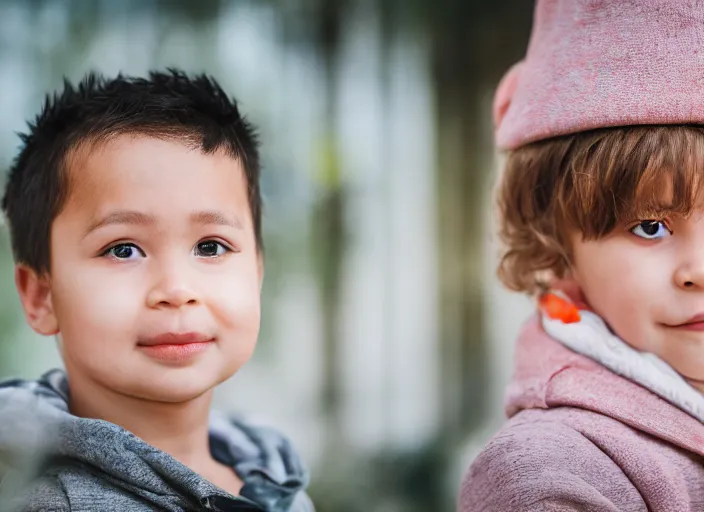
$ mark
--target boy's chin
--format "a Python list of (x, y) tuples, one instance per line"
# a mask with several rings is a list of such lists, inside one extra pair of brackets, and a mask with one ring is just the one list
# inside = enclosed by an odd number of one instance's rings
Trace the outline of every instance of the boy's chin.
[(140, 376), (131, 382), (126, 394), (145, 400), (164, 403), (184, 403), (198, 398), (210, 391), (219, 384), (233, 375), (235, 370), (226, 372), (221, 369), (207, 369), (190, 367), (192, 368), (170, 369), (152, 372), (153, 374)]

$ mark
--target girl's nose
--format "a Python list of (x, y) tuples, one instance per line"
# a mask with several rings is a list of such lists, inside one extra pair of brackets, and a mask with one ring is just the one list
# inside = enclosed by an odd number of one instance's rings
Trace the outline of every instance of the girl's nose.
[(686, 290), (700, 290), (704, 289), (704, 252), (700, 256), (680, 266), (676, 271), (674, 276), (675, 284), (680, 288)]

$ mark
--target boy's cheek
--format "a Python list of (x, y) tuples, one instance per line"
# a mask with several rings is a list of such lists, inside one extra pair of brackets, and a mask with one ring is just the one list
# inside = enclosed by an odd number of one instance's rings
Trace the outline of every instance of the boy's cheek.
[(225, 331), (253, 333), (255, 337), (259, 331), (261, 313), (260, 298), (256, 281), (248, 286), (246, 291), (241, 286), (238, 292), (223, 293), (211, 296), (208, 300), (207, 306), (218, 327)]

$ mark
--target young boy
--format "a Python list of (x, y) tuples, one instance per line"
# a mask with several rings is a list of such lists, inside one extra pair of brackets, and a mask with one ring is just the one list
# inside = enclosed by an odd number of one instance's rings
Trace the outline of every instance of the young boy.
[(66, 81), (63, 92), (48, 98), (40, 115), (22, 138), (24, 144), (11, 169), (2, 205), (10, 230), (16, 266), (15, 280), (27, 321), (37, 333), (56, 337), (67, 372), (51, 371), (37, 382), (11, 381), (0, 385), (0, 471), (0, 503), (24, 510), (226, 510), (309, 511), (314, 509), (304, 492), (308, 476), (292, 446), (278, 433), (210, 413), (213, 388), (233, 375), (250, 357), (256, 344), (260, 318), (260, 290), (263, 274), (258, 143), (253, 129), (213, 79), (172, 70), (143, 79), (120, 76), (110, 81), (90, 74), (76, 88)]

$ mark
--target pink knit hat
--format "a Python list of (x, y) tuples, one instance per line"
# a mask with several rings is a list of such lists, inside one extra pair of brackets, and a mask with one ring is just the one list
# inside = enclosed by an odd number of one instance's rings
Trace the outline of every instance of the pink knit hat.
[(494, 120), (496, 124), (496, 142), (500, 149), (513, 149), (533, 141), (600, 127), (651, 124), (704, 123), (704, 1), (692, 0), (537, 0), (533, 29), (525, 59), (510, 69), (499, 85), (494, 102)]

